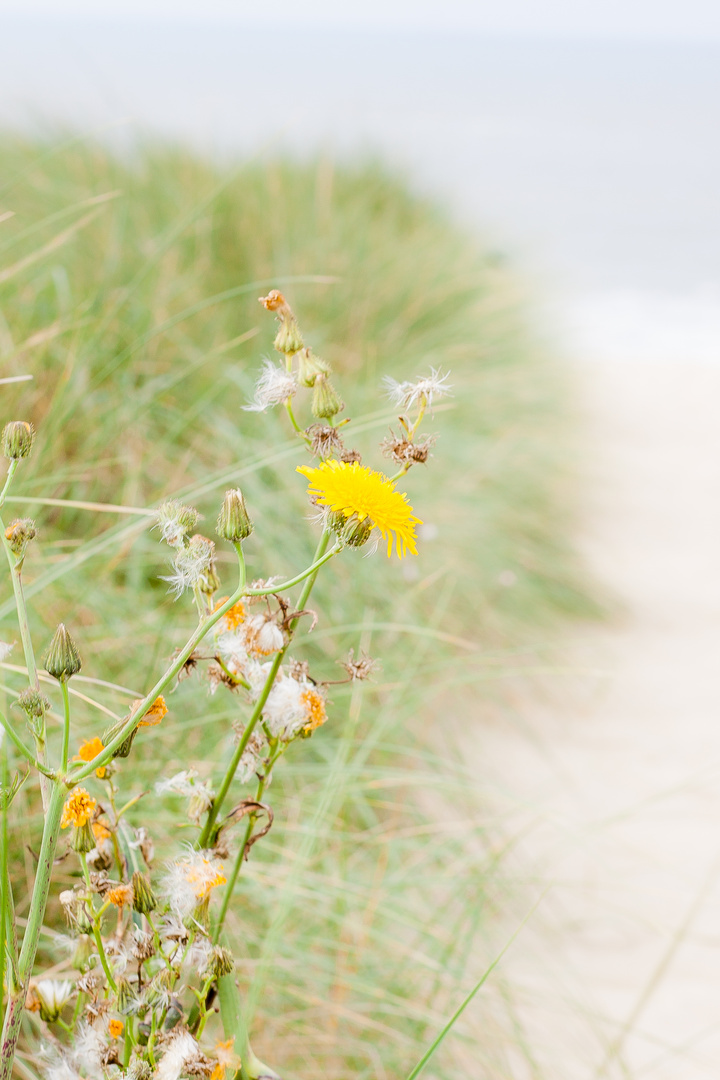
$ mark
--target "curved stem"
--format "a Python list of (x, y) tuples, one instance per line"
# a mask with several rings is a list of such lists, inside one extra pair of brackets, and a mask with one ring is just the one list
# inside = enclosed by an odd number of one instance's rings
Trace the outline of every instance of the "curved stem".
[[(247, 589), (244, 595), (253, 596), (257, 596), (270, 595), (284, 591), (306, 579), (317, 572), (322, 565), (341, 550), (341, 545), (337, 544), (330, 551), (323, 554), (322, 557), (316, 559), (307, 569), (295, 577), (284, 582), (262, 589)], [(304, 606), (302, 597), (299, 601), (299, 610)]]

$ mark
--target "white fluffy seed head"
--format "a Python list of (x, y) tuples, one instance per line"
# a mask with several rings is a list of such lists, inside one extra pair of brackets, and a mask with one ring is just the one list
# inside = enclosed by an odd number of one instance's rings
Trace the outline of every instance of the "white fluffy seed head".
[(415, 404), (420, 403), (432, 408), (433, 402), (450, 393), (451, 387), (446, 384), (450, 374), (443, 375), (439, 369), (431, 368), (430, 375), (415, 380), (399, 382), (387, 375), (383, 380), (389, 397), (396, 408), (409, 408)]
[(256, 385), (254, 398), (251, 404), (244, 406), (245, 411), (264, 411), (269, 407), (283, 402), (291, 398), (296, 394), (298, 387), (295, 375), (269, 360), (265, 360), (263, 370)]

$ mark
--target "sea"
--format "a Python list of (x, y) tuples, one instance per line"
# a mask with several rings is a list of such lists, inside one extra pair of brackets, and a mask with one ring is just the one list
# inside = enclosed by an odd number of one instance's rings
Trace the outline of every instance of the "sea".
[(304, 157), (320, 151), (346, 159), (376, 157), (389, 162), (418, 191), (438, 199), (457, 222), (510, 260), (536, 289), (549, 329), (578, 359), (720, 364), (720, 43), (696, 41), (494, 37), (453, 33), (376, 32), (297, 27), (273, 19), (269, 7), (267, 24), (122, 18), (0, 17), (0, 127), (58, 135), (69, 131), (124, 147), (137, 139), (182, 141), (223, 160), (288, 151)]

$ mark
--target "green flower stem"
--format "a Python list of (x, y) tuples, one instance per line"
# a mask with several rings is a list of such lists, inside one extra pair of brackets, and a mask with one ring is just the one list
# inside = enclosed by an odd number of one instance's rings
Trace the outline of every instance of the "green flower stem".
[(0, 808), (0, 841), (1, 845), (0, 850), (0, 1013), (3, 1003), (5, 976), (6, 930), (8, 919), (10, 895), (9, 891), (7, 845), (8, 834), (7, 825), (7, 814), (9, 802), (9, 772), (6, 746), (1, 745), (2, 761), (2, 804)]
[[(226, 797), (243, 753), (258, 722), (283, 659), (288, 648), (299, 617), (296, 617), (289, 626), (289, 641), (280, 652), (276, 654), (259, 698), (226, 772), (217, 795), (208, 812), (208, 817), (198, 842), (199, 847), (206, 847), (211, 843), (214, 827), (221, 807)], [(321, 536), (312, 565), (298, 578), (267, 590), (252, 591), (247, 589), (246, 595), (263, 595), (283, 590), (305, 578), (305, 584), (298, 601), (298, 610), (302, 611), (305, 607), (315, 582), (320, 566), (339, 550), (337, 547), (326, 553), (327, 546), (331, 535), (330, 530), (326, 528)]]
[(9, 489), (15, 472), (18, 466), (19, 462), (17, 459), (12, 459), (9, 465), (4, 485), (2, 490), (0, 493), (0, 507), (2, 507)]
[(115, 750), (123, 743), (136, 727), (157, 698), (182, 669), (187, 660), (204, 636), (245, 593), (245, 565), (240, 544), (236, 544), (240, 568), (240, 578), (238, 586), (233, 594), (195, 630), (175, 660), (161, 677), (120, 731), (94, 759), (73, 772), (68, 778), (68, 783), (75, 784), (89, 776), (99, 767), (106, 765), (111, 761)]
[[(100, 923), (103, 913), (109, 904), (109, 900), (98, 912), (94, 912), (93, 917), (93, 933), (101, 963), (109, 985), (115, 993), (117, 990), (117, 985), (109, 966), (105, 952), (100, 929)], [(85, 852), (78, 852), (81, 864), (83, 876), (88, 891), (91, 891), (91, 882)]]
[(63, 734), (61, 765), (61, 770), (64, 775), (67, 772), (68, 764), (70, 729), (70, 710), (67, 680), (63, 679), (61, 683), (64, 711)]
[[(0, 539), (4, 547), (10, 570), (21, 638), (27, 671), (29, 685), (39, 692), (40, 686), (34, 652), (30, 632), (26, 606), (22, 584), (22, 559), (18, 562), (6, 538), (4, 522), (0, 516)], [(43, 714), (40, 730), (34, 733), (37, 760), (42, 766), (46, 765), (46, 731), (45, 718)], [(49, 784), (41, 769), (40, 784), (44, 811), (46, 812), (49, 799)], [(12, 466), (18, 462), (12, 462), (0, 501), (0, 507), (14, 472)]]
[(29, 978), (33, 967), (47, 902), (55, 852), (60, 830), (60, 822), (65, 795), (65, 786), (57, 781), (51, 783), (40, 852), (29, 912), (18, 965), (19, 989), (9, 995), (5, 1012), (0, 1053), (0, 1080), (10, 1080), (12, 1074), (14, 1057), (25, 1003)]
[[(316, 559), (313, 564), (300, 574), (293, 578), (281, 583), (262, 589), (247, 589), (244, 594), (250, 596), (259, 596), (270, 595), (284, 591), (315, 574), (318, 569), (326, 562), (341, 550), (341, 545), (337, 544), (330, 551), (323, 554), (322, 557)], [(303, 603), (302, 597), (299, 602), (299, 608), (302, 609)]]
[[(242, 842), (236, 857), (232, 872), (225, 889), (221, 909), (213, 933), (213, 940), (216, 944), (220, 936), (238, 877), (244, 861), (245, 852), (250, 839), (258, 816), (256, 812), (252, 812), (248, 817)], [(264, 791), (270, 777), (272, 769), (283, 752), (282, 748), (276, 750), (267, 767), (265, 774), (260, 778), (254, 798), (255, 802), (261, 802)]]

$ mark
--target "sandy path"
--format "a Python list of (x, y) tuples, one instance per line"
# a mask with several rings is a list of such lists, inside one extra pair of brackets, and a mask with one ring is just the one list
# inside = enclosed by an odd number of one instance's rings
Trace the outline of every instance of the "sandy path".
[(587, 507), (584, 544), (591, 567), (624, 606), (608, 626), (581, 631), (570, 645), (571, 669), (552, 676), (552, 689), (567, 705), (530, 708), (526, 732), (488, 732), (483, 750), (517, 826), (530, 828), (521, 852), (553, 886), (534, 924), (514, 950), (509, 967), (521, 989), (522, 1013), (540, 1053), (542, 1070), (527, 1075), (557, 1078), (636, 1077), (651, 1080), (704, 1080), (720, 1076), (720, 439), (720, 367), (614, 364), (584, 366), (580, 372), (590, 439), (585, 467)]

